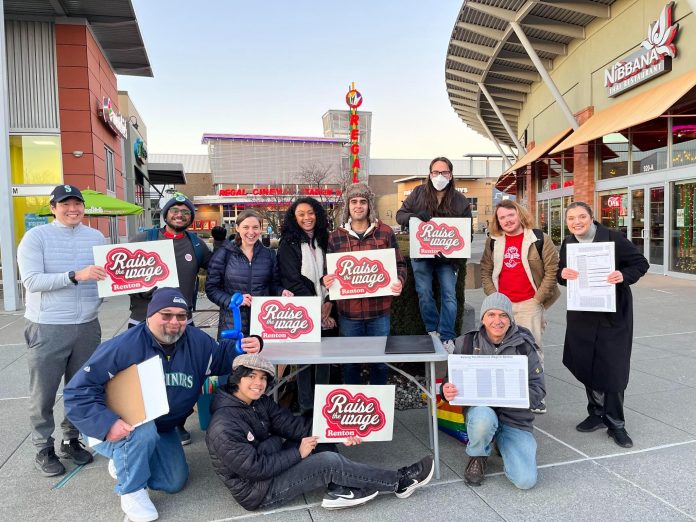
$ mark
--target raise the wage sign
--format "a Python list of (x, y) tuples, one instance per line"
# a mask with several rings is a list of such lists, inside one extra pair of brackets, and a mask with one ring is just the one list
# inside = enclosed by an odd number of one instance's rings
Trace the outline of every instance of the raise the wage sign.
[(431, 258), (439, 253), (448, 258), (471, 258), (471, 218), (433, 218), (426, 222), (412, 216), (409, 221), (410, 245), (410, 258)]
[(395, 250), (393, 248), (326, 254), (327, 273), (336, 275), (336, 279), (329, 288), (330, 300), (347, 299), (388, 295), (393, 295), (391, 285), (398, 281)]

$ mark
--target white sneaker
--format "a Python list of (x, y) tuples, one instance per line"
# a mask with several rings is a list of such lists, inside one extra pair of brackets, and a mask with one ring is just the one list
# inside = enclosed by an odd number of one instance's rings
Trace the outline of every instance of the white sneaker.
[(427, 333), (430, 335), (430, 336), (439, 338), (440, 334), (436, 331), (431, 331)]
[(455, 347), (454, 340), (448, 340), (441, 343), (443, 344), (443, 348), (449, 353), (447, 354), (453, 354), (454, 352)]
[(113, 459), (109, 459), (108, 464), (108, 472), (111, 477), (115, 480), (117, 480), (117, 477), (115, 465)]
[(121, 507), (130, 522), (150, 522), (158, 519), (158, 513), (154, 505), (150, 499), (146, 489), (142, 489), (132, 493), (121, 495)]

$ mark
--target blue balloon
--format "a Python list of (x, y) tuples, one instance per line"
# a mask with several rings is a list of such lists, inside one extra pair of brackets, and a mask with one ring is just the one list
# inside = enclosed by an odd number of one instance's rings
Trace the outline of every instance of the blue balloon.
[(241, 340), (244, 336), (241, 330), (242, 326), (240, 307), (244, 300), (243, 294), (237, 292), (233, 294), (229, 304), (229, 309), (232, 313), (233, 317), (233, 329), (224, 330), (220, 332), (220, 338), (225, 339), (236, 340), (236, 352), (239, 354), (243, 354), (244, 352), (241, 346)]

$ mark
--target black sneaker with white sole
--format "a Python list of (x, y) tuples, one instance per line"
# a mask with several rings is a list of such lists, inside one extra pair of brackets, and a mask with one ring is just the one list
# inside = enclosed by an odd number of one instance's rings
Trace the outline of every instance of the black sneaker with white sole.
[(363, 504), (374, 498), (378, 495), (378, 491), (370, 489), (351, 488), (343, 486), (334, 486), (327, 490), (323, 498), (321, 506), (326, 509), (334, 510), (347, 508)]
[(418, 488), (427, 484), (432, 478), (434, 471), (434, 461), (431, 455), (425, 457), (416, 463), (398, 470), (399, 476), (399, 482), (395, 494), (398, 498), (407, 498)]

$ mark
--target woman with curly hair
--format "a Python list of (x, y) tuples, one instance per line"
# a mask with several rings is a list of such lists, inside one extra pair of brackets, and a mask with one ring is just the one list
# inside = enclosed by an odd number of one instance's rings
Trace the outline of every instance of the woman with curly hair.
[[(336, 326), (334, 319), (331, 315), (332, 305), (328, 300), (328, 291), (321, 284), (321, 279), (324, 273), (326, 250), (329, 230), (327, 215), (320, 203), (312, 197), (303, 197), (298, 199), (288, 208), (284, 219), (278, 252), (278, 260), (281, 283), (283, 287), (293, 292), (294, 296), (320, 296), (323, 304), (321, 317), (323, 330), (330, 329)], [(329, 384), (330, 365), (313, 365), (298, 374), (298, 401), (302, 414), (308, 415), (313, 411), (314, 393), (313, 377), (316, 384)]]

